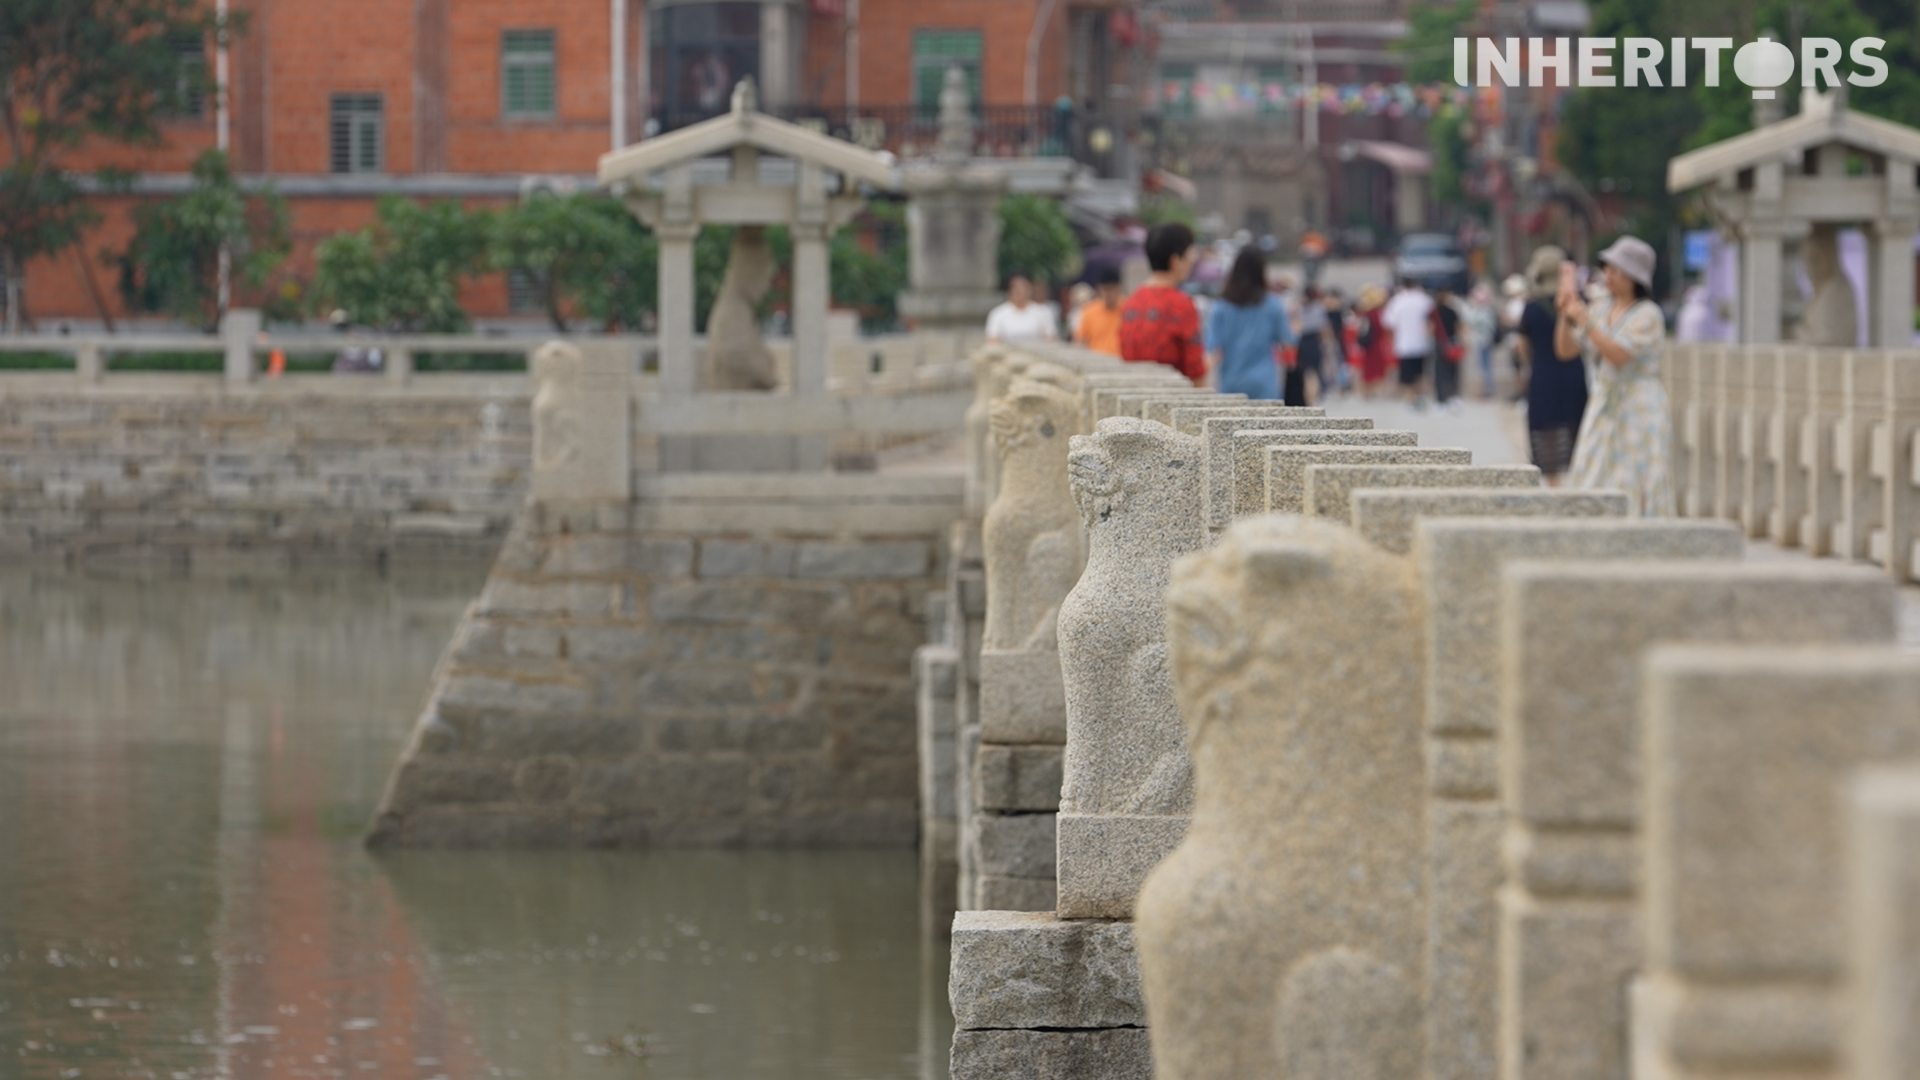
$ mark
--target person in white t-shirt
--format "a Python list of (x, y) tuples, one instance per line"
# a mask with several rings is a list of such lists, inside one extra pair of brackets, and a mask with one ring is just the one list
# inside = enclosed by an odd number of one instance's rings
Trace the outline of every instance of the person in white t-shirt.
[(1006, 343), (1037, 340), (1053, 341), (1058, 338), (1056, 318), (1051, 306), (1033, 301), (1031, 280), (1022, 274), (1010, 276), (1007, 289), (1007, 301), (993, 308), (987, 318), (985, 332), (988, 341)]
[(1414, 278), (1402, 280), (1402, 287), (1387, 303), (1382, 313), (1382, 323), (1392, 332), (1403, 397), (1418, 409), (1422, 400), (1422, 388), (1433, 349), (1433, 338), (1430, 321), (1435, 309), (1433, 300)]

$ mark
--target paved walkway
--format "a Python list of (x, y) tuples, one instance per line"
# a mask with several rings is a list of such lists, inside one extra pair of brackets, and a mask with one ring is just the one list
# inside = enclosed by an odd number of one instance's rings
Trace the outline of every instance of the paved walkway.
[(1475, 465), (1529, 464), (1525, 443), (1524, 415), (1508, 404), (1462, 399), (1458, 412), (1430, 407), (1418, 412), (1397, 398), (1334, 397), (1322, 403), (1330, 417), (1371, 417), (1377, 430), (1408, 430), (1417, 433), (1420, 446), (1440, 448), (1458, 447), (1472, 451)]

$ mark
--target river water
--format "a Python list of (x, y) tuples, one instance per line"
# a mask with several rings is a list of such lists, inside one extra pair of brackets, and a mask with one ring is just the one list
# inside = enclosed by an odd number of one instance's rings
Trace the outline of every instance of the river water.
[(485, 567), (355, 570), (260, 580), (0, 569), (0, 1077), (40, 1080), (358, 1077), (403, 1080), (521, 1078), (943, 1078), (952, 1024), (945, 1005), (945, 950), (920, 933), (916, 856), (909, 852), (365, 852), (358, 840), (425, 692), (432, 667)]

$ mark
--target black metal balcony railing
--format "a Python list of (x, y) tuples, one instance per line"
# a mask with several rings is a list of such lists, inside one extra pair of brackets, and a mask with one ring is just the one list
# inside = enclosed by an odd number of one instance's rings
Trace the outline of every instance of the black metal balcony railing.
[[(985, 106), (976, 110), (976, 151), (984, 155), (1006, 157), (1071, 157), (1087, 161), (1089, 134), (1104, 121), (1078, 110), (1064, 110), (1051, 106)], [(911, 105), (866, 105), (853, 111), (815, 106), (774, 107), (766, 112), (876, 150), (887, 150), (906, 158), (930, 153), (939, 136), (938, 110)], [(670, 131), (709, 119), (718, 113), (706, 112), (656, 113), (662, 131)]]

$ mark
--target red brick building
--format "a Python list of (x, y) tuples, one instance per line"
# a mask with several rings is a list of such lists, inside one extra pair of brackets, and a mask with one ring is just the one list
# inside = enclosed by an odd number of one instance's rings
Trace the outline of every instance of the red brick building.
[[(206, 59), (226, 71), (227, 94), (168, 124), (161, 148), (90, 145), (63, 164), (80, 171), (115, 163), (140, 173), (134, 197), (101, 199), (106, 221), (78, 248), (27, 267), (25, 308), (37, 320), (95, 321), (122, 314), (102, 257), (122, 250), (132, 230), (131, 202), (182, 190), (191, 160), (208, 147), (225, 146), (243, 178), (271, 181), (292, 203), (296, 248), (285, 274), (309, 275), (317, 241), (371, 222), (375, 198), (388, 192), (501, 206), (521, 196), (535, 177), (587, 184), (604, 151), (718, 112), (741, 76), (757, 78), (764, 108), (815, 121), (870, 143), (906, 150), (929, 120), (946, 65), (959, 62), (974, 80), (989, 125), (1016, 152), (1034, 152), (1064, 94), (1084, 108), (1124, 96), (1130, 76), (1115, 58), (1135, 44), (1133, 10), (1113, 0), (415, 0), (230, 0), (249, 22), (226, 56)], [(507, 315), (510, 301), (503, 276), (470, 287), (465, 305), (475, 316)]]

